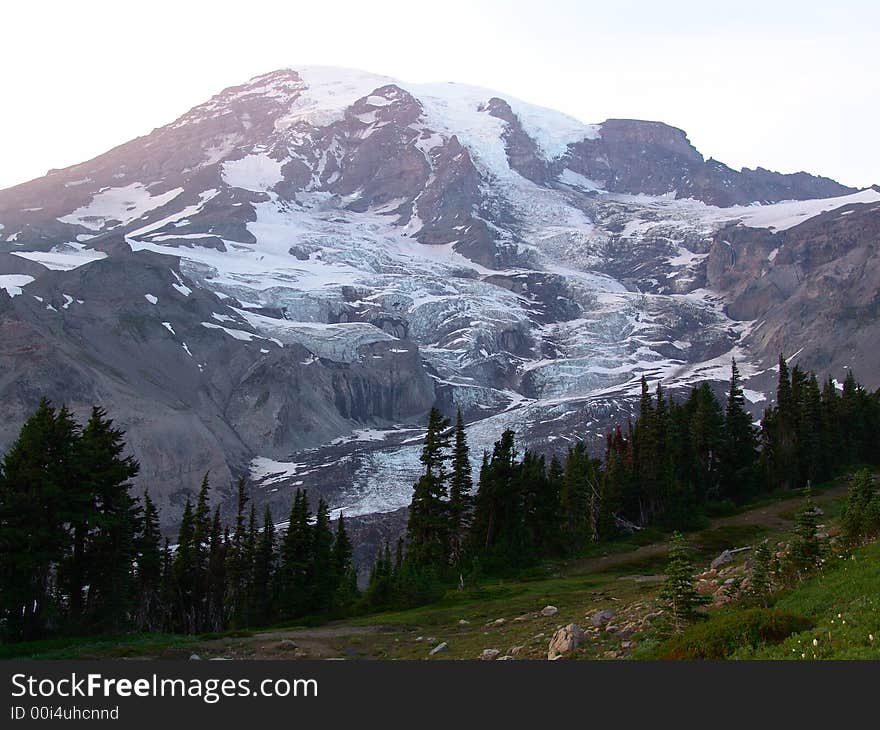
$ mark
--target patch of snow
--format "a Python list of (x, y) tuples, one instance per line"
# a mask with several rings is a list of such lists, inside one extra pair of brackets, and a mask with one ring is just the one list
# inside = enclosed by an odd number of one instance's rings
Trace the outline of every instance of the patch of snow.
[(0, 288), (5, 289), (11, 298), (22, 294), (22, 288), (28, 284), (34, 281), (34, 276), (15, 274), (0, 274)]

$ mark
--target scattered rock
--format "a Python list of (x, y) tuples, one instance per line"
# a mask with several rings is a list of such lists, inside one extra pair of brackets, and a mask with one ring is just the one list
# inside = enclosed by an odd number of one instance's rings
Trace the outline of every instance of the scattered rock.
[(464, 619), (460, 619), (458, 622), (458, 625), (462, 626), (471, 624), (470, 623), (470, 621)]
[(710, 565), (710, 569), (716, 570), (720, 567), (729, 563), (733, 560), (733, 553), (729, 550), (724, 550), (721, 554), (712, 561)]
[(498, 657), (497, 661), (501, 661), (512, 660), (514, 659), (514, 657), (510, 655), (505, 655)]
[(298, 648), (297, 644), (293, 641), (289, 639), (283, 639), (279, 644), (279, 648), (282, 650), (295, 650)]
[(494, 660), (501, 654), (500, 650), (492, 648), (482, 650), (479, 658), (480, 660), (489, 661)]
[(448, 642), (441, 642), (430, 651), (429, 654), (431, 656), (435, 655), (448, 649)]
[(423, 641), (424, 639), (424, 637), (423, 636), (419, 636), (415, 638), (414, 641), (419, 642)]
[(604, 626), (616, 615), (614, 610), (609, 609), (603, 609), (593, 614), (590, 618), (591, 625), (598, 628)]
[(525, 645), (518, 645), (510, 648), (508, 653), (513, 656), (517, 656), (526, 649)]
[(548, 659), (552, 659), (570, 652), (578, 648), (584, 641), (585, 635), (582, 629), (577, 625), (573, 623), (558, 629), (549, 642), (548, 653)]
[(558, 608), (551, 605), (547, 605), (540, 612), (542, 616), (548, 617), (552, 617), (558, 613)]
[(200, 660), (202, 659), (200, 655), (194, 653), (188, 658), (191, 660)]

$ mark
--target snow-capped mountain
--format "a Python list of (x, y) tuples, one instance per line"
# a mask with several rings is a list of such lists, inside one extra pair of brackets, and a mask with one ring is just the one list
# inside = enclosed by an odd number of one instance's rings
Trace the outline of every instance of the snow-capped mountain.
[(130, 444), (160, 505), (178, 504), (208, 469), (221, 489), (246, 472), (280, 516), (294, 486), (304, 485), (350, 515), (386, 511), (408, 503), (425, 413), (436, 402), (447, 412), (464, 411), (475, 451), (488, 446), (509, 425), (524, 443), (549, 452), (583, 436), (598, 441), (612, 422), (628, 417), (642, 374), (676, 388), (707, 378), (726, 379), (732, 354), (750, 379), (747, 394), (756, 405), (765, 399), (777, 353), (798, 351), (804, 365), (835, 375), (851, 364), (862, 380), (876, 386), (877, 264), (880, 189), (853, 190), (824, 177), (729, 168), (696, 152), (682, 131), (658, 122), (616, 120), (591, 125), (497, 93), (458, 84), (413, 84), (347, 69), (281, 69), (228, 89), (168, 125), (86, 162), (0, 192), (0, 399), (6, 411), (0, 445), (8, 443), (42, 394), (80, 409), (102, 402), (128, 431)]

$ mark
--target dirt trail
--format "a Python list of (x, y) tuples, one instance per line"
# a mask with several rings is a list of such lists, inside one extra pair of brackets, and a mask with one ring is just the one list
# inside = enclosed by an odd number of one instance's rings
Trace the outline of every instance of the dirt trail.
[[(803, 501), (801, 494), (790, 498), (765, 505), (732, 516), (712, 519), (707, 530), (734, 525), (753, 526), (781, 531), (789, 529), (793, 526), (793, 520), (786, 516), (796, 511)], [(629, 551), (575, 561), (569, 567), (570, 572), (598, 572), (623, 566), (665, 554), (667, 547), (666, 542), (656, 542)], [(841, 484), (814, 495), (814, 500), (819, 507), (846, 494), (849, 485)]]

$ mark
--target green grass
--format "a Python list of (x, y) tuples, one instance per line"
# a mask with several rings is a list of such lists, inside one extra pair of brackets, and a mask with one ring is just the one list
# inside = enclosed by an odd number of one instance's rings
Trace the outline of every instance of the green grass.
[(135, 657), (165, 655), (170, 657), (182, 655), (199, 641), (201, 637), (156, 633), (142, 634), (112, 635), (89, 637), (68, 637), (10, 644), (0, 644), (0, 659), (77, 659), (119, 657)]
[(775, 603), (776, 608), (810, 617), (816, 623), (813, 629), (796, 633), (780, 644), (740, 650), (734, 654), (734, 658), (765, 659), (880, 659), (880, 542), (855, 550), (850, 557), (831, 558), (831, 563), (820, 573), (778, 598)]

